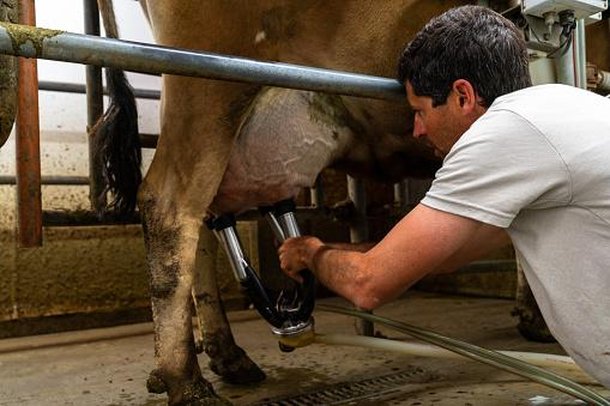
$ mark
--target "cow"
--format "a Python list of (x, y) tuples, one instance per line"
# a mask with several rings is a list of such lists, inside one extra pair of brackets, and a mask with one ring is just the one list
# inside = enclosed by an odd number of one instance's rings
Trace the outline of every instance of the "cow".
[[(137, 203), (144, 228), (154, 324), (156, 366), (147, 383), (150, 392), (167, 392), (169, 404), (227, 404), (203, 377), (197, 360), (190, 307), (194, 288), (201, 305), (196, 306), (203, 326), (203, 348), (210, 359), (210, 368), (228, 382), (246, 383), (264, 380), (264, 374), (235, 342), (229, 327), (210, 266), (216, 242), (214, 235), (201, 223), (211, 215), (240, 212), (295, 196), (302, 187), (311, 186), (320, 170), (328, 166), (343, 168), (350, 174), (391, 180), (409, 176), (431, 176), (440, 164), (428, 148), (411, 138), (412, 116), (405, 103), (400, 103), (238, 83), (164, 75), (161, 102), (161, 131), (154, 159), (137, 192)], [(403, 46), (430, 18), (451, 7), (476, 1), (443, 0), (329, 1), (318, 0), (212, 1), (186, 0), (163, 1), (141, 0), (157, 44), (270, 61), (278, 61), (390, 77), (395, 75), (395, 61)], [(118, 145), (121, 141), (107, 135), (102, 124), (97, 130), (100, 147), (111, 159), (106, 166), (109, 183), (118, 198), (113, 207), (128, 212), (136, 206), (135, 188), (141, 180), (136, 173), (126, 176), (113, 172), (114, 164), (139, 163), (135, 140), (125, 137), (128, 147)], [(97, 0), (105, 16), (112, 7), (108, 0)], [(124, 152), (123, 158), (113, 160), (113, 144)], [(106, 117), (120, 116), (121, 105)], [(123, 106), (130, 110), (133, 104)]]
[[(210, 360), (210, 368), (228, 382), (248, 383), (263, 380), (265, 375), (234, 341), (216, 288), (214, 272), (194, 269), (211, 262), (208, 254), (214, 251), (215, 237), (201, 222), (210, 214), (235, 213), (295, 196), (302, 187), (311, 186), (321, 169), (332, 165), (343, 168), (353, 175), (365, 175), (388, 180), (411, 176), (431, 176), (440, 164), (429, 148), (410, 137), (412, 119), (405, 103), (400, 103), (220, 81), (164, 75), (161, 102), (161, 131), (154, 158), (137, 194), (137, 202), (145, 234), (154, 324), (156, 369), (149, 375), (148, 388), (155, 393), (167, 392), (170, 404), (224, 404), (203, 377), (197, 360), (191, 322), (191, 297), (195, 278), (201, 279), (196, 295), (206, 303), (197, 308), (203, 321), (203, 347)], [(278, 61), (391, 77), (395, 75), (396, 58), (407, 40), (431, 17), (463, 1), (436, 1), (396, 0), (381, 2), (272, 1), (211, 1), (177, 0), (171, 2), (143, 1), (156, 43), (163, 45), (240, 56), (259, 60)], [(133, 199), (126, 196), (115, 205), (130, 210)], [(100, 9), (107, 12), (112, 6), (100, 0)], [(101, 150), (112, 151), (110, 147), (100, 145)], [(100, 136), (100, 144), (109, 137)]]

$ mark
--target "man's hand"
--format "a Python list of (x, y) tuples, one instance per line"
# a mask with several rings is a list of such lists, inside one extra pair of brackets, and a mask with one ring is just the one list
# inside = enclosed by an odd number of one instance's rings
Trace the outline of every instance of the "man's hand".
[(286, 275), (302, 284), (303, 279), (299, 272), (306, 269), (311, 269), (313, 272), (313, 259), (320, 248), (324, 246), (324, 243), (316, 237), (308, 236), (292, 238), (287, 239), (278, 249), (278, 254), (281, 268)]

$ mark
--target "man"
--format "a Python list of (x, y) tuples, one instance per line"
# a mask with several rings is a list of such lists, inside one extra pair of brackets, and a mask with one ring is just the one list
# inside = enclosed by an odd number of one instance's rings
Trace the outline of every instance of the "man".
[(583, 90), (556, 84), (531, 87), (528, 73), (527, 52), (520, 34), (514, 25), (493, 11), (478, 6), (465, 6), (450, 10), (430, 21), (405, 48), (399, 64), (399, 78), (406, 87), (408, 101), (414, 111), (414, 136), (431, 143), (444, 162), (425, 198), (389, 232), (383, 240), (364, 253), (327, 244), (311, 236), (287, 240), (279, 249), (281, 265), (285, 273), (299, 281), (299, 270), (309, 268), (322, 283), (363, 309), (372, 309), (395, 298), (427, 273), (450, 271), (511, 240), (545, 319), (555, 337), (576, 362), (606, 386), (610, 383), (610, 100)]

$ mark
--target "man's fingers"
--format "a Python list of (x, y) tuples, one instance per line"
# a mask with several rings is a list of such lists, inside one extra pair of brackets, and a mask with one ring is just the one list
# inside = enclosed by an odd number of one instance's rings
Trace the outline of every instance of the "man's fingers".
[(280, 267), (285, 274), (299, 283), (303, 283), (303, 279), (299, 272), (305, 268), (299, 261), (300, 254), (297, 252), (298, 248), (296, 247), (291, 248), (290, 240), (281, 245), (278, 249), (278, 255), (280, 263)]

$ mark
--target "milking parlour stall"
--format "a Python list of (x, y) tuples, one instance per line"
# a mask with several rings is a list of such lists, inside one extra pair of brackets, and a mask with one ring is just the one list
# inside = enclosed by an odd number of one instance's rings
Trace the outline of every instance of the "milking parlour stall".
[(610, 405), (610, 390), (575, 363), (545, 324), (512, 246), (496, 250), (454, 272), (427, 275), (399, 297), (370, 312), (328, 290), (306, 269), (297, 283), (281, 271), (277, 248), (287, 239), (307, 235), (339, 243), (377, 243), (424, 198), (442, 162), (430, 147), (410, 136), (415, 129), (404, 86), (396, 78), (397, 61), (403, 48), (430, 19), (456, 6), (475, 5), (491, 9), (513, 22), (525, 39), (532, 84), (561, 83), (605, 96), (610, 94), (610, 29), (607, 0), (407, 0), (367, 1), (205, 0), (146, 1), (4, 0), (0, 6), (0, 405)]

